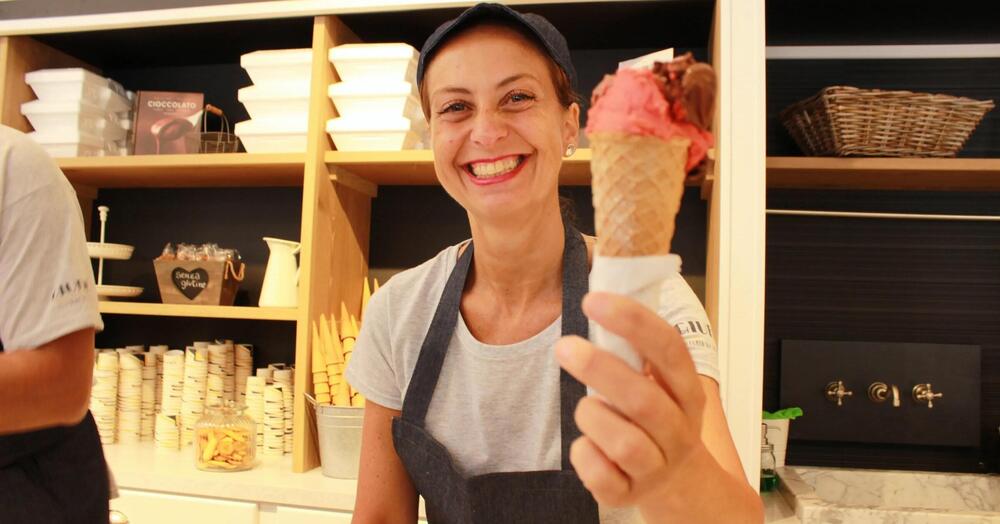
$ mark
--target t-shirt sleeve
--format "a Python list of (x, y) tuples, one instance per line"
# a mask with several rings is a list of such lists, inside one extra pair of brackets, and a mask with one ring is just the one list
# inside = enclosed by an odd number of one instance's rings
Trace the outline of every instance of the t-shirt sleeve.
[(0, 173), (3, 189), (0, 193), (0, 339), (7, 351), (38, 347), (67, 334), (90, 327), (100, 330), (104, 327), (99, 314), (92, 267), (87, 253), (82, 214), (73, 189), (55, 164), (41, 148), (26, 138), (16, 138), (0, 145)]
[(402, 410), (402, 389), (397, 374), (403, 372), (395, 369), (391, 344), (390, 293), (392, 288), (388, 284), (374, 294), (369, 301), (361, 328), (345, 377), (349, 384), (367, 399), (389, 409)]
[(717, 350), (706, 311), (691, 288), (679, 273), (673, 273), (661, 287), (660, 316), (679, 330), (688, 347), (698, 373), (720, 382), (720, 376)]

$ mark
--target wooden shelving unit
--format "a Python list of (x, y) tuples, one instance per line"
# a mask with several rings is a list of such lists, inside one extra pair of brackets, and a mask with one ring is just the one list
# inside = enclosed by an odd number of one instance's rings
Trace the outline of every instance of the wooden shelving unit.
[[(325, 161), (332, 171), (343, 170), (377, 185), (438, 185), (435, 175), (432, 150), (411, 150), (409, 151), (377, 152), (353, 152), (331, 151), (326, 153)], [(590, 149), (584, 148), (576, 151), (574, 155), (564, 160), (559, 184), (569, 186), (580, 186), (591, 185), (590, 162), (593, 154)]]
[(103, 188), (144, 187), (154, 188), (173, 187), (229, 187), (266, 186), (302, 186), (305, 154), (268, 154), (225, 153), (219, 154), (151, 155), (114, 157), (87, 157), (58, 159), (59, 166), (72, 184)]
[(767, 157), (767, 187), (775, 188), (870, 190), (887, 190), (1000, 191), (1000, 159), (938, 158), (852, 158), (830, 157)]
[(233, 306), (217, 306), (147, 303), (104, 301), (99, 303), (99, 313), (108, 314), (177, 317), (252, 320), (283, 321), (295, 321), (298, 317), (298, 310), (294, 308), (268, 308)]

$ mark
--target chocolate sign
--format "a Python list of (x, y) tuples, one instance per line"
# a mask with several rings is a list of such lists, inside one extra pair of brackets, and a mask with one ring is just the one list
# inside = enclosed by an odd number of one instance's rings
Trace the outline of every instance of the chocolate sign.
[(178, 290), (190, 300), (194, 300), (207, 286), (209, 281), (209, 277), (207, 271), (201, 268), (190, 270), (178, 267), (174, 269), (171, 276), (173, 283)]

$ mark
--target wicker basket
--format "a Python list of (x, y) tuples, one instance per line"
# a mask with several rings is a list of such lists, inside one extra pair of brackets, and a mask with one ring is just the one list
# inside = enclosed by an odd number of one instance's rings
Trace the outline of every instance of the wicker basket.
[(789, 106), (780, 113), (780, 119), (804, 153), (811, 156), (949, 157), (956, 155), (986, 113), (994, 107), (993, 102), (946, 95), (866, 89), (842, 86), (826, 87), (812, 97)]

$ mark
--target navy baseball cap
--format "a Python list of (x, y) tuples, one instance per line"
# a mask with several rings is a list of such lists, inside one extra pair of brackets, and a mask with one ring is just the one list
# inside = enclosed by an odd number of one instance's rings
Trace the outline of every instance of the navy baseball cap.
[(416, 76), (418, 85), (421, 83), (428, 64), (437, 50), (444, 43), (463, 29), (478, 22), (494, 20), (509, 22), (516, 26), (524, 28), (528, 34), (533, 35), (553, 60), (565, 73), (572, 89), (576, 89), (577, 81), (575, 68), (572, 63), (567, 43), (564, 36), (549, 22), (542, 16), (531, 13), (520, 13), (504, 5), (496, 3), (480, 3), (463, 12), (456, 18), (440, 25), (425, 42), (421, 50)]

